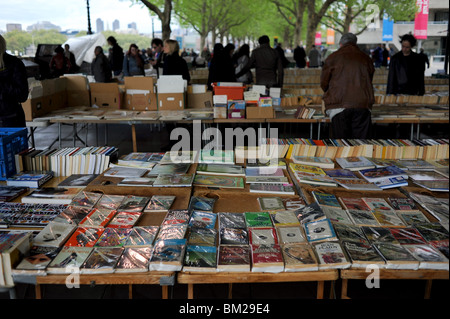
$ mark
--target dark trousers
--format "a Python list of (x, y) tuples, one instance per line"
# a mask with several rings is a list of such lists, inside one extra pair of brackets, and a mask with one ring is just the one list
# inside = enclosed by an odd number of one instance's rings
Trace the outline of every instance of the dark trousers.
[(332, 135), (333, 139), (364, 139), (371, 138), (371, 112), (367, 109), (356, 109), (352, 108), (350, 109), (346, 109), (342, 112), (334, 116), (331, 123)]
[(25, 115), (21, 105), (19, 105), (16, 113), (4, 116), (0, 116), (0, 127), (24, 127), (26, 126)]

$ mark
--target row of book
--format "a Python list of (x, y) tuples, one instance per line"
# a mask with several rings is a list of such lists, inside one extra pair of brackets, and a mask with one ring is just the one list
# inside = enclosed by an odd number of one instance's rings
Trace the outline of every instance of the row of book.
[[(290, 159), (293, 156), (326, 157), (332, 159), (342, 157), (363, 156), (372, 158), (387, 159), (413, 159), (436, 160), (449, 158), (449, 139), (415, 139), (411, 140), (407, 139), (324, 139), (318, 140), (302, 138), (289, 138), (283, 139), (265, 138), (260, 140), (260, 154), (269, 153), (268, 146), (277, 147), (277, 157)], [(249, 147), (236, 147), (235, 151), (237, 158), (249, 158), (247, 154), (253, 152), (258, 153), (258, 147), (253, 148)]]
[(69, 176), (73, 174), (99, 174), (109, 167), (109, 163), (117, 161), (118, 153), (118, 148), (111, 146), (105, 146), (95, 147), (73, 147), (50, 149), (45, 150), (30, 148), (23, 151), (15, 155), (15, 163), (17, 173), (28, 171), (48, 171), (53, 172), (54, 176)]

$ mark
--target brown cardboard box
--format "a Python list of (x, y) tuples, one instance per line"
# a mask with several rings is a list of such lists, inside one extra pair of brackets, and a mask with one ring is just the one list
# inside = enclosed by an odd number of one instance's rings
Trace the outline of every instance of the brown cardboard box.
[(67, 107), (86, 106), (91, 106), (90, 97), (90, 91), (89, 84), (88, 80), (86, 76), (72, 76), (65, 76), (66, 82), (66, 89)]
[(122, 104), (122, 94), (119, 89), (118, 83), (90, 83), (91, 93), (91, 104), (100, 107), (106, 107), (120, 109)]
[(187, 108), (211, 108), (213, 105), (213, 98), (212, 91), (208, 91), (205, 93), (188, 93), (187, 96)]
[(149, 93), (155, 93), (154, 84), (155, 86), (155, 81), (153, 77), (146, 77), (136, 76), (134, 77), (124, 77), (124, 85), (125, 89), (148, 90), (151, 92)]
[(25, 115), (25, 120), (28, 121), (32, 121), (34, 118), (45, 115), (48, 111), (44, 108), (43, 107), (43, 97), (36, 97), (34, 98), (30, 98), (22, 104), (22, 107), (24, 111)]
[(246, 115), (247, 119), (257, 119), (274, 118), (275, 116), (274, 108), (272, 107), (263, 107), (247, 106), (246, 109)]
[(183, 110), (185, 106), (185, 94), (183, 93), (158, 93), (158, 110)]
[(125, 109), (136, 110), (144, 110), (155, 111), (158, 109), (157, 98), (154, 87), (155, 82), (153, 77), (124, 77), (124, 88), (125, 92), (124, 107)]
[(214, 107), (214, 118), (219, 119), (226, 119), (227, 117), (227, 107), (225, 106), (221, 106), (223, 107)]

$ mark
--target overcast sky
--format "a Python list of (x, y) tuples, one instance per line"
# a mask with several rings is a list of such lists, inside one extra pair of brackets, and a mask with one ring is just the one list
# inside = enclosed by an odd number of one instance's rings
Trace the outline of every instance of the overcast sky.
[[(66, 0), (62, 1), (48, 0), (0, 0), (0, 30), (6, 31), (6, 23), (17, 23), (22, 24), (22, 30), (26, 30), (27, 27), (39, 21), (48, 21), (60, 27), (62, 31), (68, 29), (87, 30), (87, 11), (86, 0)], [(142, 33), (152, 33), (152, 25), (149, 10), (145, 7), (138, 4), (132, 5), (132, 0), (89, 0), (90, 9), (91, 27), (93, 32), (96, 32), (96, 22), (97, 18), (103, 19), (105, 31), (108, 27), (112, 31), (112, 22), (117, 18), (120, 23), (120, 29), (126, 29), (127, 25), (132, 22), (136, 22), (138, 31)], [(155, 19), (155, 31), (161, 30), (161, 25), (158, 19)]]

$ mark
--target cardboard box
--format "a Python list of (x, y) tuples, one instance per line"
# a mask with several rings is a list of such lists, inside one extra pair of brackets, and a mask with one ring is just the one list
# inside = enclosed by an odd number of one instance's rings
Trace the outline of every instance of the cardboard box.
[(163, 93), (183, 93), (186, 91), (187, 87), (187, 81), (183, 79), (181, 75), (162, 75), (164, 76), (160, 76), (157, 82), (157, 92), (162, 94)]
[(213, 105), (213, 96), (211, 91), (208, 91), (204, 93), (188, 93), (187, 96), (187, 108), (211, 108)]
[(183, 93), (158, 93), (158, 110), (164, 111), (165, 110), (183, 110), (185, 107), (185, 94)]
[(104, 107), (120, 109), (122, 104), (122, 94), (119, 89), (118, 83), (90, 83), (91, 93), (91, 104), (100, 107)]
[(67, 107), (87, 106), (91, 106), (90, 96), (90, 89), (88, 80), (86, 76), (79, 75), (75, 76), (65, 76), (66, 82), (66, 93)]
[(157, 97), (156, 93), (151, 93), (147, 90), (127, 90), (125, 94), (124, 107), (125, 109), (143, 111), (156, 111), (158, 108)]
[(227, 117), (227, 107), (225, 106), (215, 106), (214, 109), (214, 118), (219, 119), (226, 119)]
[(43, 106), (43, 98), (42, 96), (40, 97), (30, 98), (25, 101), (25, 102), (21, 104), (25, 114), (25, 120), (27, 121), (31, 121), (35, 118), (44, 115), (49, 112)]
[(135, 76), (131, 77), (124, 77), (124, 86), (125, 90), (131, 89), (142, 90), (147, 90), (151, 92), (149, 93), (156, 93), (155, 90), (155, 80), (153, 77), (149, 76), (145, 77), (143, 76)]
[(265, 107), (251, 106), (247, 106), (246, 111), (246, 115), (247, 119), (259, 119), (274, 118), (275, 116), (274, 108), (272, 107)]
[(228, 118), (231, 119), (245, 119), (246, 114), (246, 110), (244, 109), (228, 109)]

